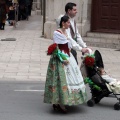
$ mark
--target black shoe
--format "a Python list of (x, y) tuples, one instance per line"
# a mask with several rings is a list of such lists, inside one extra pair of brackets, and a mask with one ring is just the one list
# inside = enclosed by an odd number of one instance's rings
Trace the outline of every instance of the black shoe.
[(4, 28), (1, 28), (0, 30), (4, 30)]
[(53, 103), (53, 107), (54, 111), (58, 110), (58, 105), (54, 104)]
[(53, 107), (54, 111), (59, 111), (63, 113), (67, 113), (67, 109), (66, 108), (62, 108), (59, 104), (53, 104)]
[(6, 23), (2, 23), (1, 30), (4, 30), (5, 24)]
[(66, 114), (67, 113), (67, 109), (65, 107), (63, 108), (62, 106), (58, 105), (59, 108), (62, 113)]

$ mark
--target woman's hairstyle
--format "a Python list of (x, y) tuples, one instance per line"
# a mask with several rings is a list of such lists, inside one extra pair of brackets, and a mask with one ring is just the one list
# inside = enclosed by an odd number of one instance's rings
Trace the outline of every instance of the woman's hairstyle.
[(69, 17), (65, 15), (62, 17), (61, 16), (60, 25), (59, 23), (60, 28), (64, 27), (62, 26), (62, 22), (64, 22), (64, 23), (68, 21), (69, 19)]
[(66, 4), (65, 9), (66, 14), (70, 8), (71, 11), (72, 10), (74, 6), (78, 6), (74, 3), (70, 2)]

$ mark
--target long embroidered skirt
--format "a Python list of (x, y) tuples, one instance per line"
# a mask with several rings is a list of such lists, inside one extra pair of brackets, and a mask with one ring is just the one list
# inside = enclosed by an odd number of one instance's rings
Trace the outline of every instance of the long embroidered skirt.
[(77, 64), (72, 54), (70, 54), (69, 63), (67, 66), (61, 63), (61, 62), (57, 56), (53, 55), (51, 56), (48, 67), (47, 73), (45, 86), (44, 101), (46, 103), (55, 104), (72, 105), (76, 105), (81, 104), (85, 102), (86, 102), (86, 90), (85, 86), (81, 73)]

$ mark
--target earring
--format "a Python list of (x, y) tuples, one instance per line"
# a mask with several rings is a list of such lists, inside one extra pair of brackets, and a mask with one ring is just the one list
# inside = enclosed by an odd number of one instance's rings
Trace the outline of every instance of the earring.
[(65, 29), (65, 26), (63, 24), (62, 28)]

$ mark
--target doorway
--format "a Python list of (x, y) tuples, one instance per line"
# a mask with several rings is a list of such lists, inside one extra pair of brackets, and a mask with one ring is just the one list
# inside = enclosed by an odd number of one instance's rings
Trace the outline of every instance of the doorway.
[(91, 16), (92, 14), (91, 19), (91, 31), (93, 32), (97, 32), (112, 33), (120, 33), (120, 0), (92, 0), (92, 12)]

